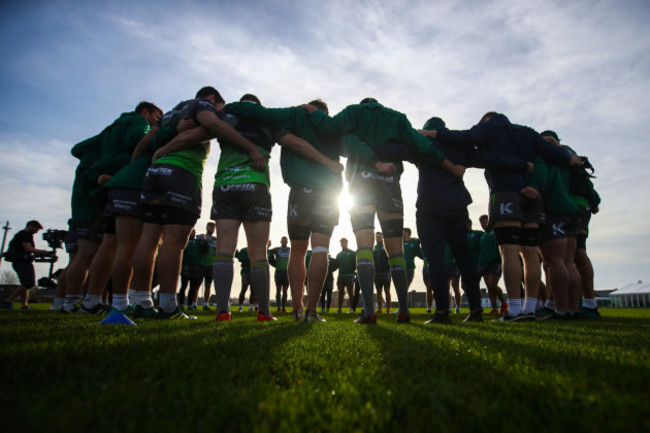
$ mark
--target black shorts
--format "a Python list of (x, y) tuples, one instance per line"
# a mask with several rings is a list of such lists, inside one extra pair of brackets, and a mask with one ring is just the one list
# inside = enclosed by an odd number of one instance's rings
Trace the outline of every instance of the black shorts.
[(424, 267), (422, 270), (422, 275), (423, 281), (426, 281), (430, 279), (429, 269), (428, 267)]
[[(355, 204), (359, 206), (374, 205), (377, 210), (388, 211), (403, 214), (403, 204), (401, 190), (398, 177), (392, 176), (384, 176), (366, 171), (360, 171), (351, 179), (349, 188), (350, 194), (354, 199)], [(354, 207), (349, 213), (355, 213)]]
[[(140, 201), (144, 206), (148, 204), (158, 206), (161, 211), (163, 207), (169, 207), (179, 209), (185, 212), (195, 214), (199, 218), (201, 211), (201, 197), (202, 191), (200, 179), (190, 172), (178, 166), (171, 164), (153, 164), (147, 171), (142, 186)], [(147, 211), (143, 205), (143, 213)]]
[(105, 213), (114, 216), (128, 216), (138, 218), (142, 218), (142, 206), (140, 202), (140, 191), (135, 189), (119, 188), (111, 188), (108, 192)]
[(235, 184), (216, 186), (213, 191), (213, 204), (210, 217), (214, 220), (223, 219), (228, 219), (242, 221), (271, 221), (272, 213), (271, 195), (269, 189), (266, 185), (259, 183), (243, 183), (241, 184)]
[(29, 289), (36, 285), (35, 276), (35, 272), (34, 268), (33, 263), (29, 262), (19, 262), (17, 261), (12, 263), (12, 266), (18, 277), (21, 285)]
[(580, 215), (580, 219), (578, 229), (579, 232), (586, 232), (588, 235), (589, 229), (589, 225), (592, 213), (590, 206), (579, 206), (581, 211)]
[(500, 276), (502, 273), (501, 264), (499, 263), (488, 263), (490, 264), (486, 264), (480, 265), (478, 267), (478, 272), (479, 276), (492, 275)]
[(348, 287), (354, 285), (355, 281), (355, 275), (338, 275), (337, 282), (337, 286), (341, 286), (342, 285)]
[(192, 280), (196, 280), (201, 279), (202, 281), (203, 276), (203, 272), (202, 265), (195, 264), (193, 265), (186, 265), (182, 266), (181, 272), (181, 276), (188, 279)]
[(203, 277), (205, 280), (212, 281), (214, 276), (213, 265), (201, 265), (202, 267)]
[(274, 279), (276, 286), (288, 286), (289, 284), (288, 274), (287, 270), (276, 270), (274, 275)]
[(447, 268), (446, 270), (448, 278), (456, 277), (460, 277), (460, 269), (457, 267), (453, 267), (451, 268)]
[(571, 238), (576, 238), (578, 233), (579, 217), (578, 215), (552, 215), (548, 214), (546, 220), (546, 222), (540, 226), (539, 236), (540, 244), (544, 242), (556, 239)]
[(161, 225), (181, 225), (193, 227), (198, 219), (198, 216), (192, 211), (188, 211), (177, 207), (157, 205), (144, 203), (142, 206), (143, 211), (142, 220), (145, 223)]
[(240, 276), (241, 274), (241, 279), (242, 283), (250, 284), (251, 282), (251, 276), (250, 271), (248, 272), (241, 271)]
[(391, 276), (390, 271), (386, 272), (376, 272), (375, 275), (375, 285), (379, 287), (390, 287), (391, 280)]
[(63, 241), (64, 241), (65, 249), (68, 254), (76, 253), (78, 245), (77, 241), (78, 237), (77, 234), (77, 230), (70, 228), (66, 234)]
[(77, 240), (83, 240), (97, 243), (101, 242), (103, 234), (101, 229), (103, 218), (98, 217), (90, 221), (86, 221), (73, 229), (76, 230)]
[(541, 195), (534, 199), (528, 199), (518, 192), (504, 191), (492, 193), (490, 197), (489, 214), (489, 223), (492, 227), (495, 222), (509, 220), (517, 220), (526, 223), (543, 223), (545, 218), (542, 199)]
[(310, 231), (326, 235), (331, 237), (334, 228), (338, 223), (339, 215), (338, 198), (336, 192), (330, 190), (305, 187), (292, 187), (289, 196), (287, 215), (287, 221), (288, 225), (298, 225), (310, 227)]

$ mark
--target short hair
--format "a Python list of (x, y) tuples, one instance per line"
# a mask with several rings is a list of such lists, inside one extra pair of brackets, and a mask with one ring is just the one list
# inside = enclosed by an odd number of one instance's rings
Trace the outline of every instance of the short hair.
[(314, 106), (319, 109), (323, 111), (327, 114), (329, 114), (329, 112), (327, 104), (319, 98), (311, 101), (307, 104)]
[(374, 234), (378, 235), (382, 235), (383, 237), (383, 233), (380, 231), (378, 231)]
[(447, 127), (446, 126), (445, 121), (438, 117), (432, 117), (426, 121), (422, 129), (427, 130), (435, 130), (443, 128)]
[(478, 218), (480, 219), (478, 220), (489, 219), (488, 215), (486, 214), (482, 215)]
[(340, 239), (340, 242), (344, 242), (342, 241), (348, 242), (348, 239), (344, 237)]
[(210, 86), (208, 86), (201, 88), (197, 93), (194, 99), (204, 99), (210, 96), (214, 96), (215, 98), (215, 103), (225, 103), (225, 101), (220, 94), (215, 88)]
[(489, 120), (494, 116), (495, 116), (500, 113), (495, 111), (492, 111), (485, 113), (481, 118), (479, 122), (479, 123), (484, 122)]
[(261, 102), (258, 97), (252, 94), (245, 94), (240, 98), (240, 102), (245, 101), (249, 101), (257, 103), (259, 105), (261, 105)]
[(365, 97), (360, 103), (360, 104), (373, 103), (378, 103), (378, 102), (375, 98), (369, 97)]
[(28, 227), (32, 227), (40, 229), (43, 229), (43, 227), (39, 221), (35, 220), (31, 220), (26, 223), (26, 228)]
[(559, 137), (555, 131), (551, 130), (544, 130), (540, 135), (544, 137), (548, 136), (552, 137), (559, 142), (560, 141)]
[(143, 111), (146, 110), (150, 112), (156, 112), (156, 111), (162, 114), (163, 114), (163, 110), (158, 107), (154, 104), (150, 102), (145, 101), (141, 101), (135, 108), (135, 112), (139, 114)]
[(410, 228), (406, 227), (404, 227), (403, 230), (404, 231), (409, 233), (409, 235), (413, 233), (412, 232)]

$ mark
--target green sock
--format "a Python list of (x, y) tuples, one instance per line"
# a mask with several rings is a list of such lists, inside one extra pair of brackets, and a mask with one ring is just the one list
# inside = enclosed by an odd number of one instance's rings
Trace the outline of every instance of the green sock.
[(230, 303), (229, 303), (234, 270), (233, 259), (232, 257), (224, 253), (216, 253), (213, 268), (215, 293), (217, 301), (217, 312), (230, 312)]
[(375, 271), (373, 253), (369, 248), (362, 248), (357, 251), (357, 273), (362, 296), (364, 303), (364, 316), (368, 317), (374, 314), (374, 283)]
[(259, 261), (251, 263), (251, 284), (257, 299), (259, 307), (259, 312), (270, 316), (269, 295), (269, 265), (267, 261)]
[(400, 313), (408, 314), (408, 287), (405, 262), (403, 254), (401, 254), (390, 257), (389, 262), (391, 269), (391, 276), (397, 294)]

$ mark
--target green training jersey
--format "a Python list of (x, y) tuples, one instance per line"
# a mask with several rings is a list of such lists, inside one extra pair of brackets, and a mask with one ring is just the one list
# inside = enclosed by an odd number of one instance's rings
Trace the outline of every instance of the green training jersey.
[(339, 275), (344, 276), (354, 276), (356, 273), (356, 252), (350, 249), (346, 249), (337, 254), (336, 259), (338, 265)]
[(269, 255), (269, 263), (277, 269), (275, 270), (285, 271), (288, 269), (288, 265), (290, 253), (290, 247), (284, 247), (280, 246), (272, 249), (268, 251)]
[[(205, 100), (188, 100), (180, 103), (172, 110), (164, 115), (159, 121), (159, 130), (156, 135), (152, 140), (152, 148), (157, 149), (164, 145), (177, 135), (176, 129), (179, 122), (183, 117), (189, 117), (196, 121), (197, 115), (205, 110), (219, 116), (213, 104)], [(159, 164), (170, 164), (178, 166), (188, 171), (196, 176), (200, 183), (205, 163), (208, 156), (210, 145), (209, 141), (197, 143), (197, 144), (190, 149), (171, 153), (155, 161), (152, 165)]]
[(499, 252), (498, 243), (495, 236), (494, 232), (491, 230), (485, 232), (481, 235), (480, 242), (480, 249), (478, 257), (478, 264), (481, 265), (501, 263), (501, 257)]
[(404, 249), (404, 257), (407, 269), (416, 269), (415, 261), (415, 257), (418, 257), (424, 260), (423, 252), (419, 240), (415, 238), (412, 238), (407, 241), (403, 241)]
[(469, 249), (470, 256), (476, 260), (478, 257), (480, 250), (480, 242), (483, 232), (475, 230), (469, 230), (467, 234)]

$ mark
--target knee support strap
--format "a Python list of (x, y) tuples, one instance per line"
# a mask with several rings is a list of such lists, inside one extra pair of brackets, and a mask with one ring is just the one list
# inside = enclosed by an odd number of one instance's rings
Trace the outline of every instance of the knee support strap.
[(353, 232), (357, 232), (362, 230), (369, 229), (374, 230), (374, 220), (375, 216), (374, 213), (355, 213), (351, 215), (351, 221)]
[(520, 244), (524, 246), (529, 246), (534, 247), (538, 246), (539, 242), (539, 229), (530, 227), (523, 227), (520, 231)]
[(521, 228), (514, 226), (506, 226), (504, 227), (498, 227), (494, 228), (494, 232), (498, 245), (508, 244), (521, 245), (520, 234)]
[(581, 249), (586, 250), (586, 247), (587, 233), (578, 233), (577, 238), (577, 249)]
[(402, 237), (403, 233), (403, 218), (398, 218), (400, 219), (396, 219), (384, 221), (381, 222), (382, 231), (385, 238)]

